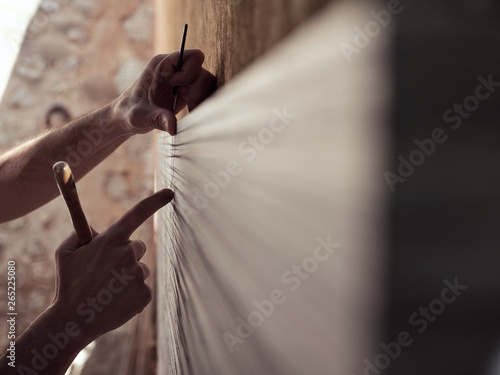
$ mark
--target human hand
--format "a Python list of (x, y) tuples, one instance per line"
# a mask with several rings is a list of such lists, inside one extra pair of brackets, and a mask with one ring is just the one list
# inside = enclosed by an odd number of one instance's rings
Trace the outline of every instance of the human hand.
[(151, 273), (146, 265), (139, 261), (146, 251), (146, 245), (141, 241), (132, 241), (128, 238), (144, 221), (173, 199), (173, 192), (165, 189), (141, 201), (107, 229), (94, 237), (90, 243), (80, 247), (75, 233), (68, 237), (56, 251), (56, 262), (57, 270), (56, 293), (52, 307), (62, 319), (75, 322), (82, 329), (84, 341), (88, 343), (105, 333), (119, 327), (141, 311), (152, 300), (152, 291), (144, 281)]
[[(176, 73), (177, 60), (179, 56), (178, 52), (166, 55), (158, 55), (151, 60), (143, 72), (129, 88), (125, 90), (115, 102), (115, 111), (122, 118), (125, 129), (132, 134), (145, 133), (153, 129), (166, 130), (173, 136), (176, 132), (176, 120), (175, 115), (187, 105), (190, 111), (215, 91), (216, 87), (216, 79), (211, 73), (202, 67), (204, 60), (204, 54), (199, 50), (185, 50), (184, 55), (182, 69)], [(178, 86), (176, 108), (173, 112), (173, 86)]]

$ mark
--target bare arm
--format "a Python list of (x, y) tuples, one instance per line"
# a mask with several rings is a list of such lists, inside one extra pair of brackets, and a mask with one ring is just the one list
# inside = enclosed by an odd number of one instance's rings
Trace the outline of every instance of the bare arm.
[(77, 180), (83, 177), (131, 136), (157, 129), (175, 134), (176, 130), (176, 119), (172, 110), (172, 86), (179, 86), (176, 114), (187, 105), (192, 109), (213, 92), (215, 78), (201, 66), (205, 58), (200, 50), (187, 50), (184, 55), (183, 71), (175, 72), (178, 54), (159, 55), (152, 59), (140, 77), (118, 98), (111, 103), (60, 128), (56, 129), (23, 144), (0, 157), (0, 222), (8, 221), (21, 216), (41, 206), (56, 197), (58, 193), (52, 174), (51, 166), (56, 162), (63, 160), (69, 163)]
[[(8, 350), (0, 359), (0, 368), (3, 375), (23, 373), (28, 374), (64, 374), (80, 351), (91, 342), (82, 333), (82, 324), (75, 321), (74, 318), (65, 318), (56, 307), (51, 306), (37, 318), (12, 346)], [(55, 360), (48, 360), (46, 356), (50, 357), (55, 356)]]
[(52, 173), (52, 165), (59, 160), (64, 160), (69, 162), (78, 180), (85, 175), (133, 134), (128, 133), (121, 127), (118, 116), (114, 115), (112, 105), (108, 105), (96, 111), (55, 130), (27, 142), (0, 157), (0, 221), (7, 221), (23, 215), (41, 206), (56, 197), (58, 193)]

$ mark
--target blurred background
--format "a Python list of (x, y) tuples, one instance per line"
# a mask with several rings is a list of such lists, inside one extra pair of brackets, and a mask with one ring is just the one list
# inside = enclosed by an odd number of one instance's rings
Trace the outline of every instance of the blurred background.
[[(500, 252), (500, 222), (498, 213), (500, 208), (500, 150), (498, 143), (500, 132), (500, 91), (490, 87), (489, 96), (482, 79), (500, 82), (500, 22), (500, 4), (495, 1), (454, 1), (440, 0), (402, 2), (404, 9), (397, 17), (394, 57), (395, 91), (392, 128), (395, 148), (391, 172), (395, 172), (400, 164), (399, 155), (407, 160), (412, 152), (419, 149), (414, 140), (429, 139), (435, 129), (442, 128), (447, 137), (404, 182), (395, 183), (391, 203), (391, 254), (390, 275), (387, 282), (390, 297), (387, 308), (386, 342), (394, 340), (400, 331), (409, 331), (415, 340), (384, 373), (393, 374), (500, 374), (500, 367), (494, 365), (500, 342)], [(455, 280), (468, 288), (442, 311), (435, 299), (440, 300), (445, 280)], [(422, 324), (410, 325), (410, 317), (415, 313), (429, 324), (424, 331)], [(420, 307), (429, 309), (429, 318), (423, 318), (419, 312)]]

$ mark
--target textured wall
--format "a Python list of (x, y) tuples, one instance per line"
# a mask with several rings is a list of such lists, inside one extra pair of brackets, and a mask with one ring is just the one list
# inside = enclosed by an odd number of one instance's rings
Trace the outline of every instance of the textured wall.
[(286, 35), (294, 28), (308, 18), (313, 13), (330, 0), (195, 0), (186, 1), (166, 0), (156, 0), (157, 6), (156, 39), (158, 51), (168, 52), (178, 49), (183, 25), (188, 22), (190, 29), (187, 41), (187, 48), (197, 48), (203, 50), (206, 54), (206, 68), (216, 74), (220, 85), (229, 80)]

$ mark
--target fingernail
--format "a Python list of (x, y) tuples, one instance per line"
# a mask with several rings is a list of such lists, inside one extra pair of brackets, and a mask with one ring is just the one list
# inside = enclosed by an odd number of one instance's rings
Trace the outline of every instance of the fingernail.
[(173, 116), (172, 115), (173, 119), (168, 117), (172, 117), (165, 114), (163, 114), (163, 130), (167, 132), (171, 135), (175, 135), (176, 133), (176, 126), (177, 120), (175, 116)]
[(174, 116), (174, 121), (170, 121), (172, 122), (168, 123), (169, 127), (167, 131), (168, 131), (171, 136), (176, 135), (177, 131), (177, 120)]
[(170, 199), (170, 200), (174, 198), (174, 192), (172, 190), (168, 189), (162, 189), (161, 191), (164, 195), (166, 198)]

